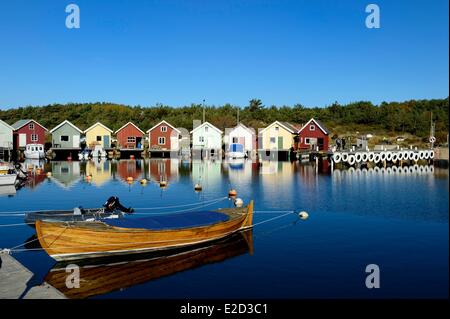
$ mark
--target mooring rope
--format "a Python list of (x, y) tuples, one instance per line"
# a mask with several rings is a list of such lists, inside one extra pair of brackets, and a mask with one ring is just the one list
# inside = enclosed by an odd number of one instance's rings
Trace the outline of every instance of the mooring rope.
[[(216, 198), (201, 202), (190, 203), (186, 204), (174, 205), (155, 207), (139, 207), (133, 209), (140, 210), (150, 210), (165, 209), (176, 208), (193, 206), (200, 205), (204, 203), (207, 203), (225, 199), (229, 197), (226, 196), (222, 197)], [(44, 210), (36, 210), (30, 211), (32, 210), (10, 211), (4, 211), (0, 212), (0, 217), (4, 217), (25, 216), (27, 212), (28, 213), (33, 212), (50, 212), (58, 210), (64, 211), (64, 209), (48, 209)]]

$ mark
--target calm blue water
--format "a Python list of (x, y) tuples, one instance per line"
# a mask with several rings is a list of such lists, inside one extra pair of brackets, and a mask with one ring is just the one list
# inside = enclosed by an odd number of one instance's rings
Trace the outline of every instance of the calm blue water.
[[(170, 260), (163, 265), (130, 263), (126, 268), (126, 281), (109, 288), (100, 274), (96, 283), (105, 289), (93, 298), (323, 298), (448, 297), (449, 237), (448, 226), (449, 190), (448, 170), (423, 168), (413, 172), (335, 170), (333, 174), (316, 172), (313, 166), (287, 162), (264, 162), (261, 167), (250, 161), (241, 163), (213, 162), (189, 162), (153, 159), (145, 161), (108, 161), (100, 163), (54, 162), (45, 164), (44, 171), (52, 171), (52, 177), (38, 176), (29, 184), (12, 195), (0, 196), (0, 211), (13, 211), (43, 209), (69, 209), (80, 205), (84, 207), (99, 207), (110, 195), (117, 195), (125, 206), (146, 207), (186, 204), (220, 198), (226, 195), (230, 187), (236, 188), (239, 196), (246, 203), (251, 199), (255, 200), (255, 223), (280, 215), (266, 212), (277, 210), (306, 210), (310, 218), (302, 221), (294, 214), (255, 227), (252, 234), (253, 244), (221, 246), (197, 253), (196, 262), (189, 263), (189, 259), (182, 256), (175, 261)], [(56, 263), (42, 251), (15, 253), (16, 258), (36, 274), (33, 283), (39, 284)], [(12, 247), (25, 242), (35, 231), (29, 226), (0, 227), (0, 247)], [(369, 264), (378, 264), (381, 272), (381, 288), (369, 290), (365, 285), (365, 267)], [(1, 224), (22, 223), (22, 217), (1, 216)], [(138, 180), (145, 177), (151, 181), (144, 187), (137, 181), (131, 184), (124, 182), (129, 175)], [(227, 199), (208, 208), (231, 207), (232, 203)], [(199, 182), (204, 186), (201, 193), (194, 192), (193, 185)], [(168, 186), (164, 189), (159, 188), (159, 179), (168, 180)], [(115, 268), (99, 268), (114, 277)], [(89, 182), (82, 177), (87, 174), (93, 176)], [(215, 256), (219, 261), (211, 263)]]

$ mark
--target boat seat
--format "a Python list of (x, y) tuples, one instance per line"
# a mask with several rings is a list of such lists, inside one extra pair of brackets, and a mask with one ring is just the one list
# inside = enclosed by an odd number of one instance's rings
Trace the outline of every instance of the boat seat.
[(195, 211), (197, 212), (174, 213), (170, 213), (163, 215), (156, 215), (147, 217), (139, 218), (130, 217), (117, 219), (102, 219), (101, 221), (108, 225), (118, 227), (125, 228), (157, 230), (173, 229), (205, 226), (229, 220), (229, 216), (223, 213), (212, 211)]

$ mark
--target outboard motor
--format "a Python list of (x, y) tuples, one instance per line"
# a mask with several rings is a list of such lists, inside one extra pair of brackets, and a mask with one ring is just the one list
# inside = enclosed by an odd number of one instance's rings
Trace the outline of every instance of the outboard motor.
[(28, 172), (23, 170), (22, 165), (20, 163), (16, 162), (15, 164), (14, 162), (14, 166), (18, 174), (18, 178), (21, 179), (27, 179), (28, 176)]
[(132, 207), (128, 208), (124, 207), (119, 201), (119, 198), (115, 196), (111, 196), (105, 203), (103, 206), (104, 207), (106, 212), (113, 212), (117, 210), (118, 210), (125, 213), (132, 213), (133, 211)]

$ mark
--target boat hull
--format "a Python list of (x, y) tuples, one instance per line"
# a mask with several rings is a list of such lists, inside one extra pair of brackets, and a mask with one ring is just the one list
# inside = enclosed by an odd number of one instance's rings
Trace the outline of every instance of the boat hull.
[(0, 186), (14, 185), (16, 181), (17, 177), (17, 174), (3, 174), (1, 175), (0, 176)]
[(135, 229), (110, 226), (102, 222), (62, 222), (36, 221), (36, 231), (41, 245), (50, 256), (58, 261), (100, 257), (129, 254), (143, 253), (190, 246), (224, 238), (241, 230), (251, 228), (253, 215), (253, 201), (246, 208), (224, 209), (217, 210), (230, 216), (229, 220), (205, 226), (161, 230)]

